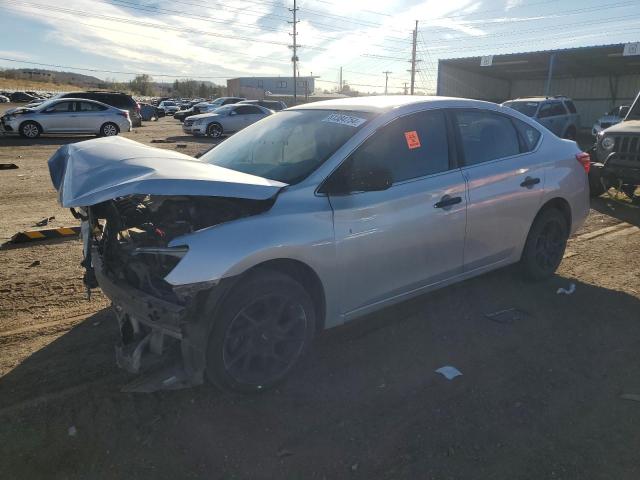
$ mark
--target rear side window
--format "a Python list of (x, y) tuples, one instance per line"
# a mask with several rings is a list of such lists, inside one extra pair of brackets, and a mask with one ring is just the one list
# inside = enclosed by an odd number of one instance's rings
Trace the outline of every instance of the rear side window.
[(247, 105), (243, 106), (240, 106), (234, 109), (239, 114), (260, 114), (264, 113), (258, 108), (254, 106)]
[(567, 101), (564, 102), (566, 107), (570, 113), (574, 114), (577, 113), (576, 107), (572, 101), (567, 100)]
[(516, 127), (520, 135), (521, 141), (521, 153), (526, 153), (534, 150), (540, 138), (541, 134), (537, 129), (518, 119), (512, 117), (511, 121), (512, 120)]
[(520, 153), (520, 143), (517, 131), (510, 119), (505, 116), (486, 111), (456, 111), (455, 115), (456, 123), (458, 127), (464, 154), (465, 165), (470, 166), (493, 160), (512, 156)]
[(553, 116), (557, 116), (566, 115), (566, 111), (562, 103), (563, 102), (554, 102), (552, 105), (552, 111), (551, 115)]
[(88, 102), (79, 102), (79, 111), (84, 112), (90, 112), (101, 111), (106, 110), (107, 107), (100, 105)]
[(350, 158), (352, 171), (367, 171), (369, 167), (387, 168), (391, 173), (394, 183), (445, 171), (449, 169), (449, 159), (446, 123), (443, 111), (429, 111), (408, 115), (398, 119), (378, 131), (361, 146)]

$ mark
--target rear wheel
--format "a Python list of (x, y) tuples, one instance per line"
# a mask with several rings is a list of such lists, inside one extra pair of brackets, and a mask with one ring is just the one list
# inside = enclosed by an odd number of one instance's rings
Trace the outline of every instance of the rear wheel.
[(275, 271), (264, 270), (253, 275), (234, 288), (219, 310), (207, 347), (207, 378), (221, 389), (245, 393), (255, 393), (275, 386), (287, 376), (308, 349), (315, 333), (315, 309), (312, 301), (305, 289), (297, 282), (288, 276)]
[(103, 124), (100, 129), (100, 135), (105, 137), (118, 135), (119, 131), (119, 130), (118, 126), (114, 123), (110, 122), (106, 122), (108, 123)]
[(20, 127), (19, 131), (21, 136), (28, 138), (36, 138), (40, 136), (41, 132), (41, 128), (36, 122), (28, 121), (23, 123)]
[(552, 276), (562, 261), (569, 234), (569, 227), (563, 214), (555, 208), (549, 208), (538, 214), (531, 227), (523, 252), (520, 263), (524, 273), (529, 278), (535, 280), (541, 280)]
[(214, 138), (218, 138), (222, 136), (223, 132), (222, 126), (220, 124), (216, 123), (211, 123), (207, 128), (207, 135), (212, 137)]
[(597, 197), (605, 193), (606, 189), (605, 185), (603, 184), (602, 171), (603, 169), (601, 165), (596, 165), (592, 164), (588, 175), (590, 194), (591, 197)]

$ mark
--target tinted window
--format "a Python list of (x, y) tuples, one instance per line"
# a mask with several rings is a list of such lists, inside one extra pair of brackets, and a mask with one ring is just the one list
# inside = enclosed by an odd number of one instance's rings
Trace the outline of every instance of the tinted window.
[(263, 113), (261, 109), (254, 106), (241, 106), (236, 108), (236, 111), (240, 114), (261, 114)]
[(532, 117), (534, 116), (538, 108), (539, 104), (535, 102), (515, 101), (517, 102), (505, 102), (503, 105), (514, 109), (527, 116)]
[(47, 112), (66, 112), (73, 111), (73, 102), (60, 102), (46, 109)]
[(86, 112), (90, 112), (106, 110), (106, 107), (97, 104), (86, 102), (79, 102), (79, 111)]
[(562, 103), (563, 102), (554, 102), (552, 105), (551, 114), (552, 116), (556, 116), (565, 115), (566, 111)]
[(535, 128), (531, 126), (526, 123), (512, 117), (512, 120), (516, 127), (520, 135), (521, 139), (521, 153), (531, 152), (536, 146), (541, 135), (539, 131)]
[(572, 101), (565, 101), (565, 105), (570, 113), (574, 114), (577, 113), (576, 107)]
[(379, 130), (360, 147), (354, 153), (347, 162), (352, 172), (362, 172), (374, 167), (387, 169), (391, 172), (393, 181), (398, 182), (445, 171), (449, 168), (447, 131), (444, 114), (439, 111), (417, 113), (400, 118)]
[(538, 114), (538, 118), (545, 118), (553, 115), (552, 110), (553, 112), (553, 105), (549, 103), (546, 103), (541, 106)]
[(465, 161), (465, 165), (473, 165), (497, 159), (520, 154), (520, 144), (517, 132), (512, 122), (508, 117), (485, 111), (458, 111), (455, 115), (463, 147)]

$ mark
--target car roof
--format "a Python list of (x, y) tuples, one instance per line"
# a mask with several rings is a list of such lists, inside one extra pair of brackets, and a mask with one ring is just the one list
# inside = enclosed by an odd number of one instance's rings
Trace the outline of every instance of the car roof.
[(87, 102), (96, 104), (104, 106), (111, 108), (118, 108), (96, 100), (84, 98), (65, 97), (61, 97), (61, 98), (50, 99), (46, 99), (45, 101), (49, 101), (50, 100), (54, 102), (67, 102), (72, 101)]
[(522, 102), (534, 102), (555, 101), (571, 101), (571, 99), (567, 97), (562, 96), (552, 97), (539, 96), (537, 97), (526, 97), (507, 100), (507, 102), (517, 101)]
[(393, 109), (412, 105), (423, 104), (428, 104), (439, 105), (444, 107), (451, 106), (485, 107), (489, 105), (496, 107), (494, 103), (477, 100), (450, 97), (397, 95), (383, 96), (353, 97), (314, 102), (300, 105), (286, 109), (293, 110), (312, 109), (356, 111), (379, 113), (389, 111)]

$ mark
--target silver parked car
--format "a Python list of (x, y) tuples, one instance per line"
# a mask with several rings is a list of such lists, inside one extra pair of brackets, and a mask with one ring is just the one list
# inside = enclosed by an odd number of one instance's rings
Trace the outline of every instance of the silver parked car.
[(579, 117), (575, 105), (571, 99), (563, 96), (556, 96), (552, 97), (534, 97), (510, 100), (501, 105), (512, 108), (534, 119), (558, 136), (567, 139), (576, 140), (579, 127)]
[(272, 110), (256, 105), (230, 104), (218, 108), (210, 113), (196, 115), (186, 118), (183, 124), (183, 132), (195, 135), (207, 135), (217, 138), (223, 135), (236, 132), (256, 122), (273, 114)]
[(275, 385), (286, 376), (309, 347), (318, 332), (423, 293), (517, 262), (533, 280), (552, 276), (562, 259), (568, 236), (581, 226), (589, 211), (588, 158), (573, 142), (558, 138), (525, 115), (489, 102), (435, 97), (379, 96), (319, 102), (291, 108), (250, 126), (196, 159), (175, 152), (150, 148), (122, 138), (98, 139), (61, 147), (48, 163), (63, 206), (77, 208), (82, 219), (87, 287), (99, 286), (113, 303), (123, 341), (117, 350), (117, 364), (132, 372), (141, 372), (152, 358), (173, 359), (172, 370), (139, 381), (133, 389), (143, 390), (199, 384), (206, 378), (225, 389), (252, 393)]
[(165, 114), (166, 115), (172, 115), (179, 111), (180, 107), (176, 102), (172, 101), (163, 101), (158, 105), (158, 109), (162, 110)]
[(69, 98), (47, 100), (32, 108), (19, 108), (13, 109), (6, 113), (0, 118), (0, 122), (5, 131), (16, 133), (28, 138), (35, 138), (44, 133), (87, 134), (95, 134), (103, 136), (114, 136), (121, 132), (127, 132), (131, 130), (131, 123), (128, 111), (119, 109), (93, 100)]

